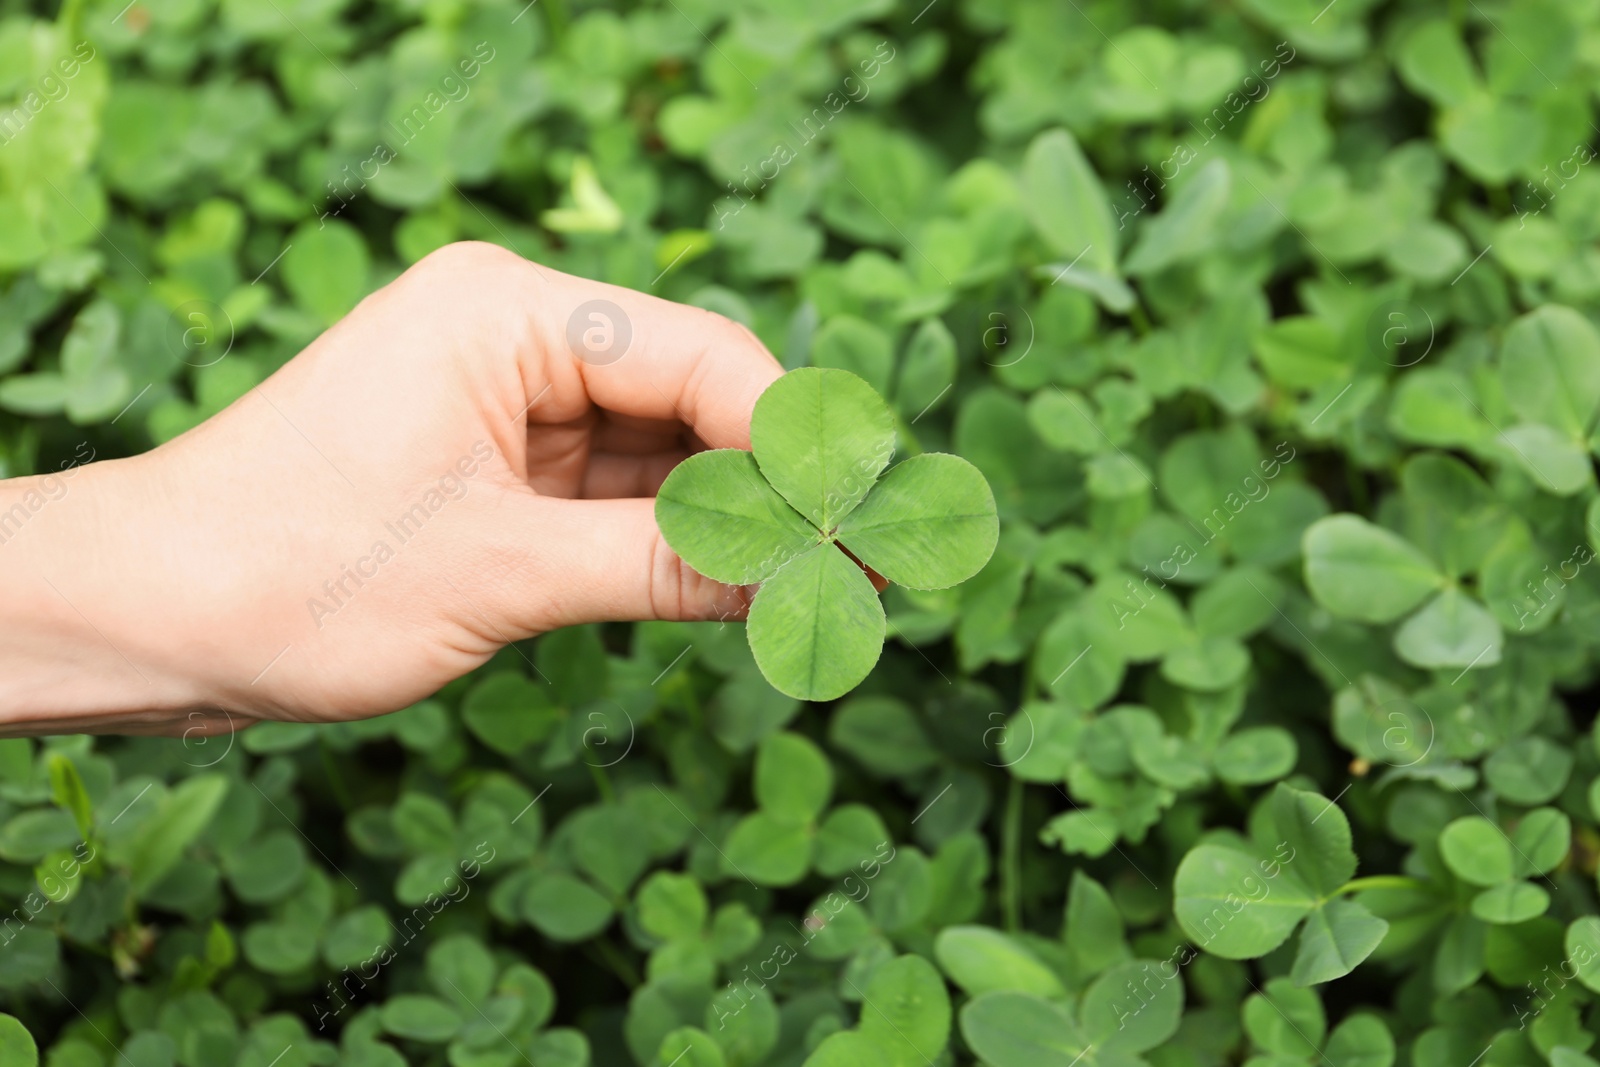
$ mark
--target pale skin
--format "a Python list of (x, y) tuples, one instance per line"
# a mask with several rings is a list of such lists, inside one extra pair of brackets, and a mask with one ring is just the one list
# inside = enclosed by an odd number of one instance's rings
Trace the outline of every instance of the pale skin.
[[(466, 243), (442, 248), (372, 295), (261, 385), (199, 427), (143, 455), (88, 464), (61, 475), (0, 481), (0, 736), (80, 732), (215, 734), (263, 720), (328, 722), (384, 714), (425, 698), (508, 643), (571, 624), (613, 620), (743, 619), (751, 590), (721, 585), (692, 572), (665, 544), (654, 521), (652, 495), (674, 464), (699, 447), (747, 447), (754, 401), (783, 370), (749, 330), (713, 313), (556, 272), (491, 245)], [(597, 298), (614, 302), (632, 324), (632, 340), (622, 357), (604, 365), (580, 359), (568, 342), (567, 322), (578, 305)], [(427, 515), (396, 531), (394, 524), (420, 503)], [(4, 526), (3, 516), (20, 503), (27, 518)]]

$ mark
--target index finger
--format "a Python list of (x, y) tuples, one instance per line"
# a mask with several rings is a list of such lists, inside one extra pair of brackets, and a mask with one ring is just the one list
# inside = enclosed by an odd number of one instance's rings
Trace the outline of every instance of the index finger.
[(750, 419), (757, 398), (784, 370), (748, 328), (716, 313), (621, 287), (546, 270), (537, 312), (544, 322), (548, 380), (554, 390), (581, 388), (590, 401), (609, 410), (633, 417), (680, 420), (711, 448), (750, 448)]

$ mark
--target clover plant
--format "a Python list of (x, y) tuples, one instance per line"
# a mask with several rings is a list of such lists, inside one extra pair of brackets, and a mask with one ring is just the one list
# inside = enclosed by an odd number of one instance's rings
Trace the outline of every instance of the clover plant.
[[(760, 585), (750, 621), (567, 627), (513, 646), (410, 709), (354, 724), (260, 723), (234, 737), (0, 739), (0, 1067), (1110, 1067), (1596, 1067), (1600, 1060), (1600, 565), (1600, 165), (1600, 6), (1586, 0), (1247, 0), (1224, 4), (1105, 0), (697, 0), (300, 0), (8, 0), (0, 5), (0, 474), (46, 473), (152, 448), (240, 399), (383, 283), (451, 240), (495, 241), (549, 268), (712, 310), (749, 327), (790, 371), (760, 402), (750, 452), (696, 455), (667, 480), (660, 524), (689, 565), (722, 581)], [(648, 375), (637, 345), (604, 373)]]
[(916, 590), (943, 589), (976, 575), (995, 551), (999, 525), (993, 494), (979, 469), (958, 456), (926, 452), (889, 467), (897, 443), (893, 412), (866, 381), (842, 369), (806, 368), (786, 373), (760, 396), (752, 417), (752, 450), (720, 449), (695, 454), (675, 468), (657, 493), (656, 516), (666, 540), (687, 563), (706, 576), (732, 584), (761, 583), (749, 611), (748, 638), (758, 666), (774, 688), (800, 699), (825, 700), (843, 695), (866, 677), (879, 658), (885, 634), (885, 613), (862, 563), (893, 583)]
[(1175, 917), (1186, 934), (1207, 951), (1226, 958), (1255, 958), (1277, 948), (1299, 928), (1300, 935), (1290, 975), (1296, 984), (1306, 986), (1342, 977), (1369, 956), (1382, 940), (1390, 925), (1359, 902), (1344, 895), (1383, 884), (1417, 885), (1409, 879), (1353, 880), (1357, 862), (1347, 817), (1330, 799), (1280, 784), (1253, 827), (1251, 837), (1220, 831), (1186, 854), (1175, 875)]

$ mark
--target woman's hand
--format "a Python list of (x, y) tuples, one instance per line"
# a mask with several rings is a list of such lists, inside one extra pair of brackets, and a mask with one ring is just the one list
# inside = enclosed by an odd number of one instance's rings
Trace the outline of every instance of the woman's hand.
[(697, 447), (747, 447), (754, 401), (782, 370), (750, 331), (715, 314), (542, 268), (491, 244), (456, 244), (435, 252), (366, 300), (283, 368), (213, 419), (145, 455), (0, 484), (0, 733), (225, 731), (258, 719), (325, 721), (366, 717), (407, 706), (477, 665), (503, 645), (559, 626), (604, 620), (740, 618), (749, 597), (692, 573), (665, 545), (654, 522), (652, 495), (673, 465)]

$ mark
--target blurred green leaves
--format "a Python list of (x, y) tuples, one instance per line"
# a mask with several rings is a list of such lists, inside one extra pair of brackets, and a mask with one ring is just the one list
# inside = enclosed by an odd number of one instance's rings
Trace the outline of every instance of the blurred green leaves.
[[(511, 646), (426, 701), (365, 723), (258, 723), (234, 738), (0, 740), (0, 991), (0, 1061), (67, 1067), (449, 1063), (731, 1067), (982, 1062), (998, 1067), (1590, 1065), (1599, 991), (1600, 756), (1590, 710), (1600, 619), (1595, 417), (1600, 413), (1600, 178), (1593, 167), (1596, 11), (1583, 4), (1248, 0), (1227, 10), (1102, 2), (671, 4), (88, 0), (0, 14), (0, 471), (48, 474), (166, 442), (240, 398), (407, 265), (453, 240), (492, 240), (553, 268), (704, 307), (746, 325), (799, 381), (856, 377), (754, 429), (755, 453), (700, 453), (658, 496), (658, 520), (682, 558), (718, 581), (764, 585), (754, 622), (577, 627)], [(891, 582), (882, 598), (829, 536)]]

